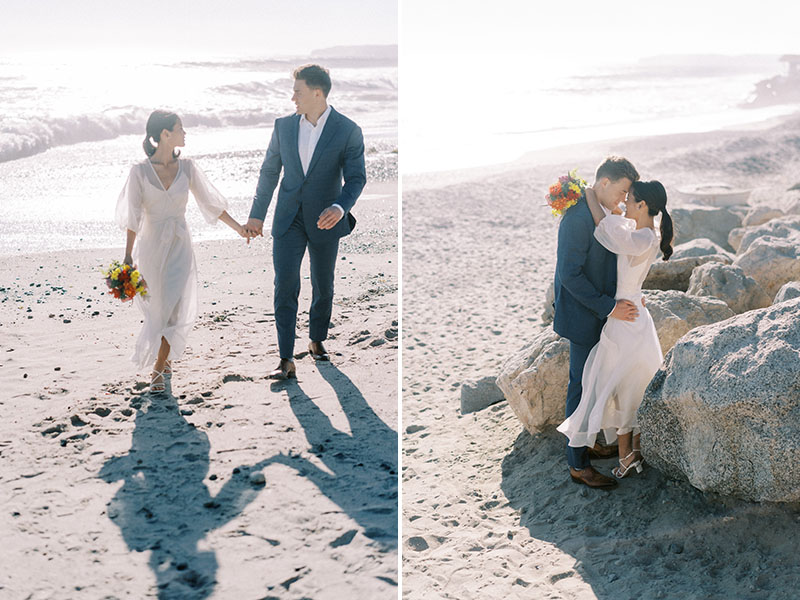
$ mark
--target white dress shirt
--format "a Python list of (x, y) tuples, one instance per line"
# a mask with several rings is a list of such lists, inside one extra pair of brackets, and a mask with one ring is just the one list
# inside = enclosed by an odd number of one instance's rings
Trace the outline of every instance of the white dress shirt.
[[(313, 124), (307, 119), (305, 114), (301, 115), (300, 119), (298, 137), (298, 150), (304, 175), (307, 175), (310, 164), (316, 147), (319, 140), (328, 117), (331, 111), (331, 107), (329, 105), (318, 119), (316, 125)], [(335, 203), (331, 205), (336, 207), (341, 211), (341, 215), (344, 216), (345, 210), (338, 204)]]

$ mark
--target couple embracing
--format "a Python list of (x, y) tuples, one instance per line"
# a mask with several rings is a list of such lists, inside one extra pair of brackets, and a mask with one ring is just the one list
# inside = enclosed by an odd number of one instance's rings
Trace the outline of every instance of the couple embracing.
[[(634, 471), (641, 472), (643, 462), (636, 413), (648, 384), (662, 363), (663, 357), (653, 321), (643, 302), (642, 285), (651, 266), (661, 252), (664, 261), (672, 254), (672, 220), (666, 209), (667, 194), (659, 181), (640, 181), (638, 172), (626, 158), (609, 156), (597, 169), (594, 183), (576, 205), (566, 211), (559, 226), (556, 270), (554, 331), (570, 341), (570, 359), (565, 421), (557, 428), (568, 437), (567, 460), (572, 480), (590, 487), (609, 488)], [(615, 457), (620, 461), (610, 477), (602, 474), (591, 465), (591, 460)], [(600, 445), (596, 439), (602, 430), (607, 445)], [(655, 221), (660, 214), (660, 224), (657, 231)], [(624, 216), (620, 206), (624, 202)]]
[(322, 343), (327, 339), (332, 309), (335, 268), (339, 239), (351, 232), (356, 222), (350, 213), (366, 182), (363, 136), (359, 126), (326, 104), (331, 85), (329, 71), (318, 65), (305, 65), (294, 70), (293, 96), (297, 114), (277, 119), (261, 170), (247, 224), (242, 225), (228, 214), (226, 200), (191, 159), (181, 159), (178, 148), (185, 145), (185, 132), (177, 114), (156, 110), (148, 120), (143, 146), (148, 159), (134, 165), (117, 203), (116, 222), (128, 233), (124, 263), (137, 265), (148, 286), (148, 296), (134, 298), (145, 317), (132, 359), (140, 368), (153, 363), (150, 392), (164, 392), (173, 370), (173, 361), (183, 356), (188, 334), (197, 315), (197, 280), (195, 258), (185, 219), (185, 211), (190, 190), (206, 222), (223, 221), (249, 242), (252, 237), (263, 235), (263, 225), (274, 191), (280, 181), (271, 232), (274, 274), (274, 308), (280, 363), (267, 377), (275, 379), (295, 378), (294, 349), (300, 282), (300, 267), (307, 248), (310, 260), (312, 299), (309, 315), (309, 354), (316, 360), (330, 359)]

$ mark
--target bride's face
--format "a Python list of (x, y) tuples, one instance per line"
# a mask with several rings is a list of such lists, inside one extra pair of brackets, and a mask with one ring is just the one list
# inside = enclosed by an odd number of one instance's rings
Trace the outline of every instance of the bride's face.
[(179, 118), (171, 131), (166, 129), (162, 131), (161, 139), (165, 139), (175, 147), (185, 147), (185, 137), (186, 133)]
[(625, 201), (625, 216), (630, 219), (637, 219), (644, 209), (646, 211), (646, 203), (643, 201), (637, 201), (632, 188), (627, 194)]

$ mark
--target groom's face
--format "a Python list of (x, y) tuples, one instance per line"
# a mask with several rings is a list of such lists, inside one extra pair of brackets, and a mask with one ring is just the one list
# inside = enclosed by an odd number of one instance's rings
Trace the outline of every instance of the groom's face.
[(600, 187), (603, 194), (598, 194), (598, 198), (607, 209), (612, 209), (625, 202), (627, 194), (633, 182), (629, 179), (624, 177), (615, 181), (604, 178)]
[(301, 79), (296, 79), (294, 83), (292, 101), (296, 104), (296, 114), (307, 114), (315, 111), (318, 107), (322, 94), (321, 90), (309, 87), (305, 81)]

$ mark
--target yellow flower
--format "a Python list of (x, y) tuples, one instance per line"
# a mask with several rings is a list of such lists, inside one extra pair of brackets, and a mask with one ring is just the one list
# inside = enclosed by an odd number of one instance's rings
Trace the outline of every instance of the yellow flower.
[(118, 280), (118, 278), (120, 274), (120, 270), (119, 268), (115, 268), (111, 275), (112, 280)]

